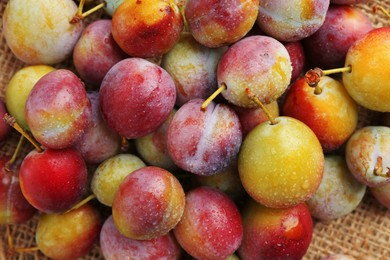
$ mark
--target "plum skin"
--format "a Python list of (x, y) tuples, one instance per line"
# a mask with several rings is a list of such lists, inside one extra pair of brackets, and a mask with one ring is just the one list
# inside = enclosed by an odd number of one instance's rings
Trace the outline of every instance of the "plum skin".
[(245, 189), (250, 196), (256, 201), (268, 207), (277, 208), (286, 208), (296, 205), (305, 201), (317, 190), (323, 176), (324, 160), (324, 154), (320, 143), (314, 132), (304, 123), (296, 119), (285, 116), (276, 117), (276, 124), (272, 125), (268, 121), (257, 126), (247, 135), (242, 144), (238, 159), (238, 166), (240, 178)]
[(188, 23), (189, 29), (196, 40), (203, 45), (210, 48), (214, 48), (223, 46), (227, 46), (241, 39), (248, 33), (253, 26), (256, 20), (258, 12), (259, 0), (231, 1), (228, 3), (224, 1), (197, 0), (197, 1), (188, 0), (186, 4), (185, 13)]
[(308, 85), (303, 77), (292, 83), (286, 93), (282, 109), (283, 115), (293, 117), (305, 123), (311, 128), (318, 138), (322, 146), (325, 153), (334, 151), (342, 146), (354, 132), (358, 123), (358, 105), (349, 95), (344, 88), (342, 83), (328, 76), (323, 76), (318, 84), (322, 89), (321, 94), (315, 94), (313, 88)]
[(173, 230), (175, 237), (184, 250), (192, 256), (198, 259), (224, 259), (235, 252), (241, 243), (243, 234), (243, 229), (241, 215), (233, 201), (224, 193), (214, 188), (202, 186), (193, 189), (186, 194), (186, 201), (184, 213), (180, 221)]
[(19, 176), (22, 193), (30, 204), (41, 211), (47, 213), (59, 213), (68, 210), (74, 205), (82, 199), (86, 191), (88, 174), (86, 165), (80, 154), (75, 150), (71, 148), (65, 149), (45, 149), (42, 153), (34, 150), (27, 155), (21, 164)]
[(114, 65), (108, 72), (104, 78), (99, 91), (100, 104), (103, 117), (109, 127), (123, 137), (130, 139), (141, 137), (151, 133), (163, 124), (173, 110), (176, 98), (176, 90), (174, 82), (170, 75), (161, 67), (146, 60), (141, 58), (127, 58)]
[(112, 34), (114, 39), (122, 49), (130, 56), (135, 57), (150, 58), (160, 56), (169, 51), (180, 38), (180, 34), (184, 26), (182, 17), (176, 4), (171, 0), (145, 0), (141, 1), (125, 1), (118, 6), (112, 17)]
[(70, 147), (80, 139), (89, 125), (92, 112), (90, 103), (83, 83), (73, 72), (67, 69), (58, 69), (44, 75), (39, 79), (31, 90), (26, 101), (25, 108), (25, 116), (31, 132), (38, 142), (45, 147), (55, 149), (61, 149)]
[(200, 99), (192, 99), (177, 110), (169, 126), (167, 134), (167, 144), (168, 152), (175, 164), (181, 168), (194, 174), (206, 176), (213, 174), (227, 166), (238, 154), (242, 139), (242, 131), (238, 116), (232, 108), (225, 104), (217, 104), (213, 102), (208, 106), (206, 111), (201, 111), (200, 107), (204, 100)]
[(121, 234), (132, 239), (147, 240), (163, 236), (173, 229), (179, 221), (184, 211), (185, 197), (184, 191), (180, 183), (174, 175), (167, 171), (161, 168), (153, 166), (147, 166), (134, 171), (123, 180), (116, 193), (112, 205), (112, 213), (115, 224)]
[(112, 215), (105, 220), (100, 233), (100, 245), (103, 256), (107, 259), (124, 259), (129, 256), (132, 259), (143, 259), (152, 260), (158, 258), (162, 258), (172, 260), (179, 260), (182, 253), (182, 249), (177, 242), (172, 232), (162, 236), (149, 240), (137, 240), (128, 238), (122, 235), (115, 226)]
[(297, 260), (302, 259), (310, 245), (312, 239), (313, 229), (313, 222), (308, 208), (304, 202), (295, 206), (283, 209), (268, 208), (252, 200), (250, 200), (245, 206), (242, 213), (244, 230), (244, 235), (242, 243), (238, 251), (239, 256), (243, 259), (286, 259)]

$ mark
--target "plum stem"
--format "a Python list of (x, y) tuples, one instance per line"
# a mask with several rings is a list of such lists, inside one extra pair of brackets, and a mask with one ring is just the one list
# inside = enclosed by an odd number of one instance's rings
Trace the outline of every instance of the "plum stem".
[(84, 199), (82, 200), (71, 208), (71, 209), (68, 210), (63, 214), (71, 212), (73, 210), (77, 209), (86, 204), (93, 199), (97, 197), (93, 194), (92, 194), (90, 195)]
[(379, 10), (388, 18), (390, 18), (390, 13), (381, 6), (379, 5), (375, 5), (373, 8), (373, 12), (375, 13)]
[(317, 87), (318, 83), (320, 82), (320, 78), (323, 76), (339, 73), (350, 72), (352, 71), (352, 67), (353, 66), (349, 65), (348, 66), (340, 68), (325, 70), (323, 70), (317, 67), (306, 72), (304, 77), (307, 83), (310, 87)]
[(225, 83), (222, 83), (220, 87), (210, 96), (202, 103), (201, 108), (202, 111), (205, 111), (208, 105), (223, 91), (227, 89), (227, 87)]
[(104, 1), (96, 6), (83, 13), (83, 9), (85, 2), (85, 0), (80, 0), (80, 1), (77, 12), (69, 22), (69, 23), (73, 24), (78, 23), (86, 17), (91, 14), (106, 6), (106, 2)]
[(189, 29), (188, 22), (185, 16), (185, 5), (186, 1), (180, 0), (177, 4), (177, 5), (179, 9), (179, 11), (182, 17), (184, 25), (184, 30), (185, 32), (189, 32)]
[(277, 122), (271, 114), (270, 112), (264, 105), (257, 96), (253, 94), (251, 90), (248, 88), (245, 89), (247, 96), (261, 108), (264, 112), (268, 118), (271, 124), (272, 125), (278, 124), (277, 123)]
[(128, 147), (129, 147), (129, 143), (126, 137), (121, 137), (121, 144), (120, 148), (122, 152), (127, 151)]
[(15, 162), (20, 151), (24, 140), (26, 138), (22, 135), (21, 134), (19, 141), (15, 150), (11, 158), (5, 165), (5, 169), (8, 171), (10, 171), (10, 169)]
[(6, 113), (3, 118), (7, 123), (22, 135), (33, 145), (38, 152), (43, 152), (43, 150), (40, 146), (40, 144), (36, 141), (25, 131), (24, 131), (16, 121), (14, 117)]
[(11, 255), (14, 251), (14, 246), (11, 232), (11, 228), (9, 224), (7, 224), (6, 227), (6, 232), (8, 247), (8, 254)]
[(374, 175), (382, 177), (386, 177), (386, 178), (390, 177), (390, 169), (388, 168), (387, 167), (387, 172), (384, 173), (383, 171), (383, 167), (382, 158), (383, 157), (379, 156), (377, 158), (376, 164), (373, 171)]
[(106, 2), (104, 0), (103, 2), (87, 11), (83, 13), (82, 12), (82, 17), (83, 19), (89, 15), (97, 11), (106, 6)]

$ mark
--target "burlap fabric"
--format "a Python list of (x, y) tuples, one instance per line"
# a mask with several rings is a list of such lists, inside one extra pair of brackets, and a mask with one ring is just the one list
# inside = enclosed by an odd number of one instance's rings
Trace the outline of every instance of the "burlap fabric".
[[(390, 212), (376, 201), (368, 191), (360, 206), (354, 212), (336, 220), (325, 222), (315, 222), (314, 229), (313, 239), (309, 249), (304, 259), (320, 259), (324, 256), (337, 253), (350, 255), (358, 259), (390, 259), (390, 246), (387, 244), (390, 240)], [(0, 34), (0, 99), (4, 99), (4, 93), (8, 82), (14, 73), (25, 65), (14, 57), (7, 46), (1, 31)], [(37, 216), (30, 221), (21, 225), (11, 226), (11, 232), (14, 243), (16, 247), (35, 247), (35, 230), (37, 223)], [(390, 24), (390, 19), (386, 18), (381, 12), (374, 14), (372, 10), (375, 5), (380, 5), (390, 11), (390, 0), (375, 0), (363, 5), (357, 6), (369, 15), (375, 27), (385, 26)], [(7, 248), (6, 230), (5, 226), (0, 226), (0, 260), (5, 259), (47, 259), (39, 251), (27, 253), (22, 253), (11, 256), (6, 254)], [(0, 156), (7, 154), (11, 156), (18, 141), (19, 136), (16, 132), (12, 132), (11, 136), (6, 142), (0, 143)], [(373, 124), (376, 113), (362, 109), (360, 115), (360, 126)], [(103, 259), (97, 244), (92, 252), (82, 259)], [(0, 5), (0, 25), (2, 25), (2, 20), (1, 18), (8, 0), (1, 0)], [(26, 144), (21, 155), (25, 154), (32, 148)], [(58, 67), (64, 67), (69, 68), (69, 64), (59, 64)], [(97, 13), (95, 18), (103, 14)]]

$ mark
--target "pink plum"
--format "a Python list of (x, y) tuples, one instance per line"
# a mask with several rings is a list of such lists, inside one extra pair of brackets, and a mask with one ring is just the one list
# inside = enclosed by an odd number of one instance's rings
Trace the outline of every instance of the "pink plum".
[(200, 99), (192, 99), (178, 109), (169, 126), (167, 134), (167, 143), (168, 151), (174, 163), (181, 168), (192, 173), (199, 175), (211, 175), (227, 166), (238, 154), (242, 139), (242, 135), (241, 126), (237, 115), (232, 108), (225, 104), (217, 104), (213, 102), (208, 106), (206, 111), (201, 111), (200, 107), (204, 100)]
[(128, 58), (119, 62), (110, 69), (104, 78), (99, 91), (100, 103), (103, 117), (107, 124), (111, 128), (123, 137), (129, 138), (136, 138), (147, 135), (155, 130), (162, 125), (172, 111), (176, 100), (176, 90), (174, 82), (171, 76), (161, 67), (142, 58)]

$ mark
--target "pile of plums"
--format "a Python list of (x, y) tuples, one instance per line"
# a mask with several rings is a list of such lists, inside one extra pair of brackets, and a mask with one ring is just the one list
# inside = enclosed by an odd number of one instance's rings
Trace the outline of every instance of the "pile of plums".
[[(315, 221), (338, 219), (353, 212), (363, 199), (368, 188), (383, 206), (390, 207), (390, 27), (375, 28), (366, 14), (354, 5), (368, 1), (348, 0), (272, 0), (220, 1), (198, 0), (109, 0), (105, 1), (41, 0), (9, 0), (2, 16), (4, 38), (13, 55), (26, 65), (11, 76), (0, 102), (0, 141), (3, 145), (16, 135), (21, 138), (17, 147), (0, 157), (0, 225), (19, 225), (38, 215), (35, 244), (44, 256), (55, 259), (75, 259), (88, 254), (97, 243), (105, 259), (302, 259), (310, 246)], [(362, 111), (371, 113), (371, 121), (361, 124)], [(20, 154), (21, 147), (31, 147), (25, 156)], [(9, 253), (21, 251), (10, 244)]]

